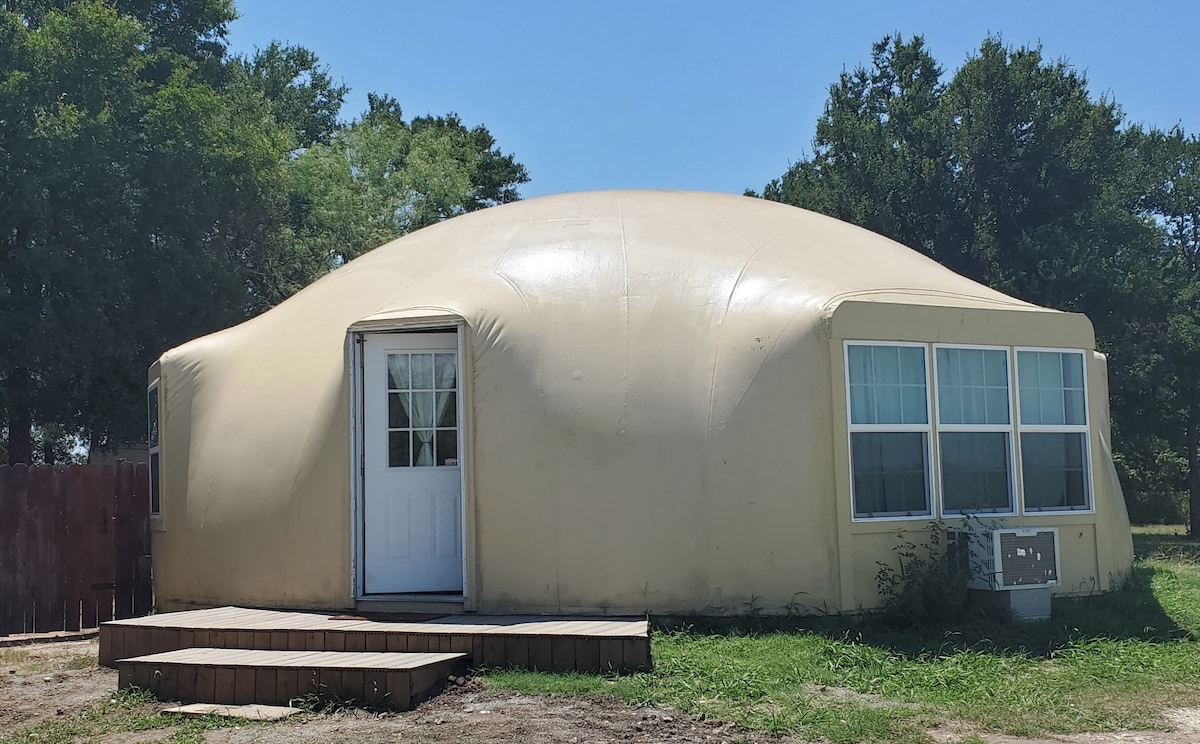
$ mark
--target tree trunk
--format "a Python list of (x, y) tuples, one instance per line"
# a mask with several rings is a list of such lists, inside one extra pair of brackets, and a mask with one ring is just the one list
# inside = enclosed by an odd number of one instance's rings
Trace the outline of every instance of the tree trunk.
[(1187, 438), (1187, 455), (1189, 470), (1188, 480), (1189, 484), (1189, 534), (1194, 539), (1200, 539), (1200, 452), (1198, 452), (1200, 429), (1200, 406), (1193, 402), (1190, 407), (1186, 430)]

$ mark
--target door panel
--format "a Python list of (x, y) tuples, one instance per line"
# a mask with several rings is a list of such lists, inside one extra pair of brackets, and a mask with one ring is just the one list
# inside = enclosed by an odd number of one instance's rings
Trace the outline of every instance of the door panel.
[(460, 458), (459, 363), (456, 333), (378, 333), (364, 335), (363, 354), (363, 555), (364, 593), (461, 592), (463, 588), (462, 501)]

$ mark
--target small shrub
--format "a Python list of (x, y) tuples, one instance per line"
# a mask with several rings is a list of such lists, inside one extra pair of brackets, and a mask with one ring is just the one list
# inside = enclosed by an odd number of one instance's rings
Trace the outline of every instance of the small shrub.
[(876, 584), (884, 601), (882, 609), (884, 616), (894, 624), (904, 627), (915, 627), (930, 624), (943, 624), (963, 619), (968, 609), (968, 584), (971, 572), (966, 556), (950, 555), (948, 549), (948, 529), (943, 520), (928, 523), (926, 540), (918, 545), (908, 531), (898, 530), (898, 542), (894, 549), (895, 562), (877, 562)]

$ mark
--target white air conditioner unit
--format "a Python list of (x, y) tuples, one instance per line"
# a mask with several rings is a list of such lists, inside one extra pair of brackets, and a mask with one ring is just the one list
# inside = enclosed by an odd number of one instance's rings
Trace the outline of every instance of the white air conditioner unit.
[(964, 562), (971, 574), (969, 588), (997, 591), (1044, 588), (1058, 585), (1060, 573), (1058, 532), (1056, 528), (1002, 528), (981, 531), (949, 530), (948, 545), (952, 559)]

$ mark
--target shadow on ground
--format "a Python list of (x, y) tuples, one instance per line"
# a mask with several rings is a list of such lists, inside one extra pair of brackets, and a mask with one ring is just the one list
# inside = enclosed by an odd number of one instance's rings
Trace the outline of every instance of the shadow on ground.
[(1180, 627), (1154, 594), (1155, 579), (1160, 573), (1171, 571), (1164, 563), (1200, 564), (1200, 543), (1182, 535), (1160, 534), (1135, 534), (1135, 567), (1120, 590), (1090, 596), (1054, 600), (1051, 620), (1023, 624), (972, 607), (954, 623), (932, 624), (919, 627), (899, 627), (891, 620), (878, 614), (731, 618), (694, 617), (653, 619), (656, 629), (667, 631), (681, 631), (697, 635), (745, 635), (769, 633), (814, 633), (835, 639), (871, 645), (911, 658), (965, 651), (1048, 658), (1061, 649), (1094, 640), (1107, 639), (1165, 643), (1198, 638), (1197, 628)]

